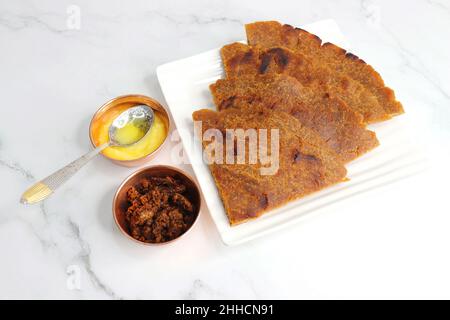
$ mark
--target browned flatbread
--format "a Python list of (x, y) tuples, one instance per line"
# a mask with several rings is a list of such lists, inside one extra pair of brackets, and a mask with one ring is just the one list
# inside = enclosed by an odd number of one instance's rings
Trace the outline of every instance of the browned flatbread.
[[(232, 108), (217, 112), (209, 110), (200, 110), (193, 113), (193, 120), (202, 122), (202, 133), (209, 129), (215, 128), (220, 130), (225, 137), (227, 134), (226, 129), (265, 129), (269, 131), (273, 129), (278, 129), (279, 135), (279, 167), (274, 175), (262, 175), (260, 169), (264, 166), (259, 155), (256, 164), (252, 164), (248, 161), (243, 164), (211, 163), (209, 167), (218, 189), (231, 225), (235, 225), (257, 217), (267, 211), (277, 207), (291, 200), (299, 198), (341, 181), (345, 178), (346, 170), (336, 153), (330, 149), (316, 133), (304, 126), (294, 118), (283, 112), (278, 112), (257, 105), (251, 110), (244, 108)], [(203, 147), (206, 148), (212, 142), (203, 141)], [(270, 146), (272, 137), (269, 133), (268, 142)]]
[(259, 106), (288, 113), (297, 119), (305, 126), (317, 132), (330, 148), (334, 150), (341, 158), (345, 162), (352, 160), (379, 145), (378, 141), (374, 132), (365, 129), (361, 116), (351, 110), (339, 99), (316, 95), (310, 88), (302, 86), (296, 79), (283, 75), (265, 75), (252, 77), (220, 80), (210, 86), (214, 101), (219, 110), (234, 107), (250, 107)]
[(257, 22), (246, 25), (246, 30), (248, 43), (253, 46), (258, 45), (268, 48), (280, 46), (285, 47), (302, 54), (306, 57), (320, 64), (325, 65), (335, 72), (340, 75), (347, 76), (358, 81), (375, 95), (387, 114), (392, 116), (400, 114), (404, 112), (403, 108), (400, 102), (396, 101), (393, 90), (385, 86), (384, 82), (380, 75), (369, 65), (355, 55), (331, 43), (322, 43), (320, 38), (302, 29), (293, 27), (289, 25), (283, 25), (275, 21), (267, 21), (263, 22)]
[(271, 48), (253, 47), (240, 43), (235, 43), (224, 46), (221, 50), (221, 54), (227, 79), (251, 75), (264, 74), (285, 74), (294, 77), (302, 84), (309, 87), (318, 95), (322, 96), (326, 94), (330, 96), (337, 97), (344, 101), (349, 108), (362, 115), (365, 123), (382, 121), (390, 118), (390, 114), (386, 112), (375, 96), (356, 80), (345, 76), (338, 75), (326, 67), (315, 64), (301, 54), (297, 53), (285, 48), (277, 47)]

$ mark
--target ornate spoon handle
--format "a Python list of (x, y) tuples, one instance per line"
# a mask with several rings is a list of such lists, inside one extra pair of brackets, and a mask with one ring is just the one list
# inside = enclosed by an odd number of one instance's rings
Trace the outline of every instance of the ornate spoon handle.
[(77, 172), (93, 158), (99, 154), (102, 150), (109, 146), (109, 142), (96, 148), (65, 166), (42, 180), (38, 182), (25, 191), (22, 196), (20, 202), (24, 204), (33, 204), (42, 201), (48, 197), (58, 188), (67, 181)]

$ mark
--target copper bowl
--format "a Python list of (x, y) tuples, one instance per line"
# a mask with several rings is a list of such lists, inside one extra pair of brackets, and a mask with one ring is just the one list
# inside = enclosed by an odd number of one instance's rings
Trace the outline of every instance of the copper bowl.
[[(161, 245), (170, 243), (184, 236), (191, 230), (198, 220), (201, 204), (201, 198), (199, 188), (195, 181), (190, 176), (179, 169), (174, 167), (163, 165), (158, 165), (141, 168), (126, 178), (117, 189), (113, 199), (113, 213), (114, 219), (120, 231), (128, 238), (138, 243), (151, 246), (156, 245)], [(131, 187), (136, 185), (141, 178), (152, 177), (165, 177), (170, 176), (182, 181), (186, 188), (187, 189), (185, 195), (191, 202), (194, 208), (195, 219), (191, 226), (182, 234), (178, 237), (169, 241), (160, 243), (149, 243), (138, 240), (132, 237), (127, 223), (125, 219), (125, 214), (128, 206), (127, 195), (127, 190)]]
[(124, 108), (142, 104), (150, 107), (161, 115), (166, 125), (167, 130), (167, 134), (164, 140), (158, 148), (149, 154), (140, 158), (131, 160), (118, 160), (107, 156), (102, 153), (100, 154), (115, 163), (123, 166), (130, 167), (142, 165), (152, 159), (157, 152), (161, 149), (168, 139), (167, 138), (171, 129), (171, 123), (169, 115), (166, 109), (157, 101), (149, 97), (141, 95), (127, 95), (123, 96), (120, 96), (107, 102), (98, 109), (91, 120), (89, 128), (89, 135), (91, 143), (94, 147), (98, 147), (94, 142), (94, 137), (93, 128), (94, 126), (108, 110), (115, 108)]

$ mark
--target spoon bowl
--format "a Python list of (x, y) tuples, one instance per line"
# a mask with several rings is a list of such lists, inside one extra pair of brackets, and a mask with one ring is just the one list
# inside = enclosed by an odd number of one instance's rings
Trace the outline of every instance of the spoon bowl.
[(128, 147), (138, 142), (149, 132), (154, 120), (154, 111), (149, 106), (143, 105), (139, 105), (128, 109), (121, 113), (112, 123), (109, 128), (109, 138), (110, 146), (117, 146)]

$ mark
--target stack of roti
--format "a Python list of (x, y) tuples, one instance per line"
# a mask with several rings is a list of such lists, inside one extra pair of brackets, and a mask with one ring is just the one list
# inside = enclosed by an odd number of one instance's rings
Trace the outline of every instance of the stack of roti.
[[(404, 112), (402, 105), (395, 98), (394, 92), (385, 85), (381, 77), (372, 67), (356, 56), (331, 43), (322, 43), (320, 38), (304, 30), (272, 21), (251, 23), (246, 26), (248, 44), (233, 43), (220, 49), (226, 77), (209, 86), (218, 111), (200, 110), (193, 113), (193, 120), (201, 122), (201, 140), (209, 161), (209, 167), (231, 225), (235, 225), (257, 217), (266, 212), (286, 203), (345, 180), (346, 173), (345, 164), (379, 146), (375, 133), (365, 128), (367, 124), (384, 121)], [(267, 162), (268, 157), (276, 162), (276, 170), (262, 170), (275, 164)], [(251, 131), (264, 132), (268, 137), (261, 135), (251, 136)], [(210, 129), (215, 129), (219, 134), (212, 138)], [(251, 142), (259, 147), (255, 155), (250, 155), (255, 149)]]

